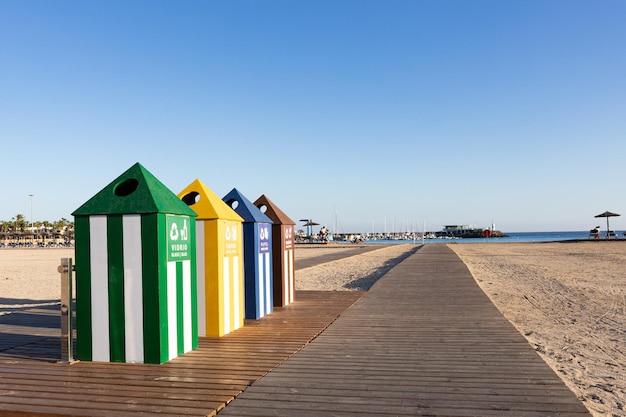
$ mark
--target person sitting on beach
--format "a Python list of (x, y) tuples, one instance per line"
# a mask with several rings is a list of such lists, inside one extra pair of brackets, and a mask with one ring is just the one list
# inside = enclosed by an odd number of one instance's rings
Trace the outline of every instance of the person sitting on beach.
[(600, 238), (600, 226), (596, 226), (595, 228), (590, 230), (590, 237), (593, 236), (595, 240)]
[(328, 241), (328, 236), (327, 238), (328, 233), (328, 229), (324, 226), (320, 229), (321, 240), (323, 243), (327, 243)]

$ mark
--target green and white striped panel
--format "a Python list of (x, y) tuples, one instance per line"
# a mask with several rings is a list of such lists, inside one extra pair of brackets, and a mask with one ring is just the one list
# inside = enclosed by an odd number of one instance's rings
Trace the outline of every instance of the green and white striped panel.
[[(89, 265), (77, 271), (90, 271), (89, 293), (90, 305), (85, 306), (84, 291), (77, 294), (78, 347), (79, 359), (109, 362), (161, 363), (193, 349), (192, 312), (192, 281), (191, 260), (166, 261), (165, 246), (159, 244), (157, 224), (161, 224), (165, 233), (165, 222), (156, 215), (108, 215), (94, 215), (88, 217), (89, 248)], [(89, 314), (89, 320), (85, 319), (84, 314)], [(160, 263), (167, 267), (160, 269)], [(90, 347), (85, 346), (90, 340)]]

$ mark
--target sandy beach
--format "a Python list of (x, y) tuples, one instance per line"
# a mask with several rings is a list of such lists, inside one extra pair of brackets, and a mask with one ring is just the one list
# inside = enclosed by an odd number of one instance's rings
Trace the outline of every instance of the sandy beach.
[[(302, 269), (296, 271), (296, 290), (323, 290), (340, 291), (344, 290), (367, 291), (378, 279), (415, 249), (415, 245), (406, 244), (388, 246), (369, 252), (322, 264)], [(307, 257), (317, 257), (329, 251), (350, 251), (354, 249), (354, 245), (327, 245), (329, 246), (313, 247), (295, 251), (296, 259), (303, 259)]]
[(531, 345), (581, 400), (594, 416), (626, 416), (626, 275), (623, 270), (626, 263), (626, 241), (592, 242), (454, 244), (450, 246), (463, 260), (480, 286), (506, 318), (525, 336)]
[[(503, 243), (449, 244), (466, 264), (477, 282), (494, 303), (596, 417), (621, 416), (626, 415), (626, 284), (624, 269), (626, 262), (626, 242), (591, 241), (571, 243)], [(59, 302), (59, 275), (57, 268), (62, 257), (74, 257), (73, 249), (1, 249), (0, 254), (0, 315), (20, 309)], [(390, 246), (331, 262), (298, 270), (296, 274), (296, 287), (300, 290), (366, 290), (386, 272), (403, 259), (416, 246), (408, 244)], [(296, 251), (296, 259), (319, 256), (330, 251), (338, 252), (351, 250), (351, 246), (335, 245)]]
[(17, 309), (57, 303), (60, 299), (60, 275), (57, 270), (61, 258), (74, 258), (74, 248), (26, 248), (22, 249), (4, 248), (0, 250), (0, 315), (8, 313)]

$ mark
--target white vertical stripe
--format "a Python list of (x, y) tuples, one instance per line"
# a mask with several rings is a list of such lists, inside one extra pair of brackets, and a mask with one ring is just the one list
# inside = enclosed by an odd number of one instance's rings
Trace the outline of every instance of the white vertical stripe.
[(233, 304), (233, 319), (234, 323), (232, 329), (236, 329), (240, 327), (242, 305), (241, 300), (240, 278), (239, 271), (239, 260), (238, 256), (232, 256), (233, 266), (232, 264), (233, 272), (233, 280), (232, 278), (233, 286), (232, 290)]
[(89, 216), (90, 238), (91, 295), (91, 306), (92, 346), (92, 361), (110, 362), (109, 322), (108, 277), (107, 234), (107, 217), (103, 215)]
[(198, 320), (198, 334), (201, 338), (206, 336), (206, 308), (205, 265), (205, 221), (196, 221), (196, 262), (197, 284), (197, 298)]
[(281, 300), (281, 305), (285, 305), (289, 304), (289, 254), (290, 250), (284, 250), (283, 273), (283, 285), (282, 292), (283, 300)]
[(176, 262), (167, 262), (167, 306), (168, 328), (168, 359), (172, 359), (178, 356), (177, 337), (177, 315), (176, 268)]
[(265, 257), (263, 253), (257, 253), (258, 259), (258, 293), (257, 297), (258, 305), (258, 315), (261, 316), (265, 315), (265, 279), (264, 274), (265, 270), (264, 265)]
[(123, 252), (124, 274), (124, 300), (125, 322), (125, 361), (143, 363), (144, 359), (143, 316), (143, 299), (141, 221), (141, 215), (125, 215), (122, 217), (123, 227)]
[(271, 294), (272, 290), (271, 285), (270, 263), (271, 261), (270, 256), (270, 252), (264, 254), (265, 260), (265, 269), (264, 280), (265, 294), (264, 292), (266, 310), (265, 314), (269, 314), (272, 310), (273, 304), (271, 300)]
[(223, 309), (224, 316), (223, 318), (224, 334), (229, 333), (231, 329), (230, 324), (231, 319), (230, 292), (230, 258), (224, 255), (223, 261), (223, 265), (224, 273), (222, 279), (223, 292), (222, 295), (224, 304)]
[(288, 304), (293, 303), (294, 299), (295, 299), (294, 294), (295, 283), (294, 276), (294, 262), (293, 257), (294, 253), (293, 249), (291, 249), (287, 252), (289, 252), (289, 260), (288, 277), (289, 287), (288, 285), (289, 291), (289, 297)]
[(192, 306), (191, 295), (192, 297), (191, 288), (191, 260), (186, 260), (182, 262), (183, 276), (183, 294), (182, 298), (184, 314), (183, 316), (184, 332), (184, 352), (188, 352), (192, 350)]

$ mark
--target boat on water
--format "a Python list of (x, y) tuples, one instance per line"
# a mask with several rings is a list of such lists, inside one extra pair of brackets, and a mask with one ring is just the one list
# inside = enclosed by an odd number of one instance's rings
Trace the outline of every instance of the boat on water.
[(500, 231), (496, 230), (494, 225), (490, 228), (480, 228), (473, 225), (445, 225), (442, 231), (437, 236), (447, 236), (455, 238), (470, 238), (495, 237), (506, 237), (507, 235)]
[(362, 243), (370, 241), (412, 241), (428, 239), (444, 239), (448, 240), (455, 239), (473, 238), (494, 237), (507, 237), (507, 235), (495, 229), (494, 225), (490, 228), (482, 228), (471, 225), (445, 225), (442, 230), (434, 232), (429, 231), (423, 232), (411, 232), (407, 231), (403, 232), (340, 233), (327, 232), (327, 238), (323, 239), (320, 234), (313, 234), (305, 237), (304, 231), (297, 231), (297, 241), (303, 243), (327, 243), (328, 241), (352, 243)]

